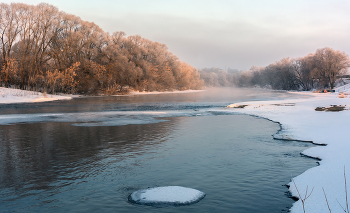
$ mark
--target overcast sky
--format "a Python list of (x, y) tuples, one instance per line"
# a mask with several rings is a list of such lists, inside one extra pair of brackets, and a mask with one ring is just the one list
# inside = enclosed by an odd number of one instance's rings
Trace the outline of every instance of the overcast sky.
[[(107, 32), (123, 31), (128, 35), (138, 35), (151, 40), (166, 44), (171, 52), (178, 56), (182, 60), (198, 68), (210, 67), (248, 69), (252, 66), (265, 66), (284, 57), (300, 57), (315, 52), (317, 48), (330, 47), (350, 54), (350, 0), (231, 0), (105, 0), (46, 0), (45, 2), (56, 6), (61, 10), (78, 16), (87, 21), (94, 22)], [(21, 0), (28, 4), (37, 4), (44, 1), (40, 0)], [(3, 0), (0, 2), (9, 3), (17, 1)]]

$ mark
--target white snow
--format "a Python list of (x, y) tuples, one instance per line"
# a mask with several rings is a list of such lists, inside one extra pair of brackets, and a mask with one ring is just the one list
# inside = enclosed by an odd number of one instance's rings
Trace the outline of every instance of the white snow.
[(134, 192), (129, 196), (129, 200), (136, 203), (141, 204), (149, 205), (156, 204), (167, 204), (182, 205), (186, 205), (191, 204), (197, 202), (205, 197), (205, 193), (195, 189), (178, 186), (166, 186), (164, 187), (158, 187), (139, 190)]
[(23, 90), (0, 87), (0, 103), (4, 104), (11, 103), (35, 102), (42, 102), (58, 100), (66, 100), (73, 99), (71, 98), (73, 97), (69, 96), (49, 95), (38, 92), (29, 91)]
[(350, 89), (350, 83), (343, 85), (336, 88), (334, 88), (335, 92), (341, 92), (346, 91)]
[[(18, 103), (33, 102), (42, 102), (60, 100), (70, 100), (75, 95), (64, 95), (66, 96), (58, 95), (54, 95), (46, 94), (39, 92), (30, 91), (0, 87), (0, 104)], [(188, 90), (180, 91), (174, 90), (176, 91), (160, 92), (140, 92), (134, 91), (127, 95), (145, 95), (166, 94), (175, 94), (192, 93), (196, 93), (206, 91), (204, 90)], [(121, 95), (117, 95), (115, 96), (119, 96)]]
[[(344, 179), (344, 166), (346, 170), (348, 187), (350, 184), (350, 109), (349, 111), (350, 101), (349, 95), (344, 94), (344, 98), (339, 98), (339, 93), (322, 93), (300, 92), (303, 95), (308, 94), (309, 98), (283, 100), (279, 101), (262, 101), (238, 103), (228, 106), (230, 111), (262, 117), (278, 122), (282, 125), (282, 130), (274, 135), (275, 138), (311, 141), (316, 144), (324, 144), (328, 146), (318, 146), (306, 150), (301, 154), (316, 158), (321, 159), (319, 166), (313, 167), (296, 177), (294, 176), (299, 174), (291, 174), (296, 184), (289, 182), (290, 187), (289, 189), (293, 196), (299, 197), (297, 188), (304, 199), (308, 187), (308, 194), (312, 193), (309, 198), (305, 200), (305, 213), (329, 213), (323, 189), (326, 194), (330, 208), (332, 212), (344, 212), (338, 202), (346, 209), (346, 199)], [(344, 111), (337, 112), (315, 111), (315, 107), (327, 107), (331, 105), (347, 105)], [(301, 200), (298, 200), (291, 208), (291, 213), (297, 213), (304, 212)], [(239, 105), (249, 105), (244, 108), (232, 108)]]

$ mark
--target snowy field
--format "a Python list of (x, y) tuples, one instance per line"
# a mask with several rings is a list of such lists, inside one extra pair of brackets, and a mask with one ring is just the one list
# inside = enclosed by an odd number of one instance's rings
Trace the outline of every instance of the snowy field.
[[(289, 190), (294, 196), (305, 199), (304, 204), (306, 213), (323, 213), (336, 212), (344, 212), (343, 208), (347, 208), (345, 188), (344, 167), (346, 172), (348, 187), (350, 183), (350, 113), (349, 109), (350, 105), (350, 96), (346, 94), (332, 93), (322, 93), (300, 92), (301, 95), (309, 94), (309, 97), (304, 99), (294, 99), (279, 101), (269, 101), (236, 103), (228, 106), (231, 110), (246, 114), (253, 115), (266, 118), (273, 121), (278, 122), (282, 125), (282, 130), (273, 136), (278, 139), (295, 140), (307, 141), (327, 146), (318, 146), (306, 150), (301, 154), (318, 159), (320, 165), (305, 171), (302, 175), (292, 174), (295, 184), (291, 181)], [(301, 200), (300, 198), (291, 208), (291, 213), (299, 213), (304, 212)], [(325, 109), (332, 105), (340, 105), (344, 107), (344, 111), (326, 111)], [(237, 108), (243, 105), (248, 105), (243, 108)], [(328, 201), (329, 209), (327, 205), (326, 196)], [(315, 110), (318, 106), (320, 111)]]
[(68, 100), (73, 98), (70, 96), (49, 95), (43, 94), (44, 93), (30, 91), (15, 89), (0, 87), (0, 103), (4, 104), (8, 103), (12, 103), (33, 102), (42, 102), (58, 100)]

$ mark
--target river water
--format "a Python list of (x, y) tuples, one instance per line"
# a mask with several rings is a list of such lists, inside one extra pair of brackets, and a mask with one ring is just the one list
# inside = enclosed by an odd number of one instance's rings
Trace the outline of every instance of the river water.
[[(279, 130), (279, 125), (267, 120), (250, 116), (233, 114), (224, 107), (230, 104), (243, 101), (292, 98), (294, 94), (261, 90), (236, 89), (222, 88), (199, 93), (144, 95), (78, 98), (68, 101), (59, 101), (47, 103), (0, 105), (0, 212), (199, 212), (264, 212), (268, 213), (288, 211), (294, 201), (289, 196), (286, 185), (291, 178), (316, 165), (316, 160), (300, 156), (300, 152), (314, 145), (300, 142), (275, 140), (270, 136)], [(127, 198), (132, 192), (143, 188), (174, 185), (198, 189), (206, 193), (206, 197), (196, 204), (176, 207), (169, 206), (159, 207), (145, 206), (129, 203)]]

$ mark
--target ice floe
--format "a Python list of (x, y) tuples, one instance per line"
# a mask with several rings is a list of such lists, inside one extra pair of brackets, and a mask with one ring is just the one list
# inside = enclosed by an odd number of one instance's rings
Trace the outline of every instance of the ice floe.
[(163, 187), (159, 187), (144, 189), (139, 190), (132, 193), (129, 197), (129, 201), (133, 203), (141, 204), (146, 205), (189, 205), (198, 202), (205, 197), (205, 193), (195, 189), (178, 186), (167, 186)]

